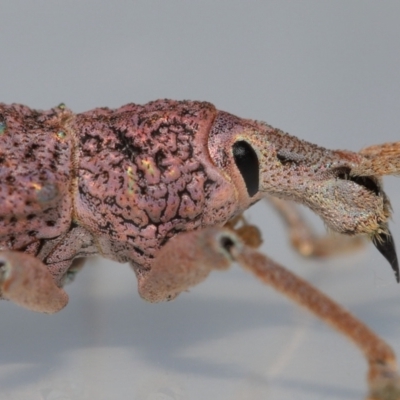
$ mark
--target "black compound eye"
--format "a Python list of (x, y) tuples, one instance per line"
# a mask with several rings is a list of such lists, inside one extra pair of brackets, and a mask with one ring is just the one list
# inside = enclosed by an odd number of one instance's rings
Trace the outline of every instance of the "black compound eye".
[(247, 142), (243, 141), (239, 141), (233, 144), (233, 154), (235, 162), (241, 174), (246, 185), (247, 190), (250, 197), (254, 196), (259, 190), (259, 163), (257, 155), (253, 148)]

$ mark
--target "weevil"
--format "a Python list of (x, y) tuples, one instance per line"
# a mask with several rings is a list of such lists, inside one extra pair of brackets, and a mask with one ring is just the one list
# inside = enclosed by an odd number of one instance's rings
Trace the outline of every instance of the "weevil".
[(317, 289), (256, 250), (261, 241), (259, 231), (243, 219), (242, 212), (262, 198), (269, 198), (289, 224), (293, 244), (302, 254), (311, 255), (338, 249), (340, 241), (330, 248), (311, 236), (287, 200), (304, 204), (321, 217), (330, 230), (352, 237), (368, 236), (387, 259), (399, 281), (399, 268), (393, 239), (387, 226), (392, 208), (382, 187), (381, 176), (400, 174), (400, 142), (373, 146), (358, 152), (326, 149), (299, 139), (261, 122), (243, 119), (217, 109), (208, 102), (157, 100), (144, 105), (129, 104), (117, 109), (99, 108), (76, 115), (63, 104), (48, 111), (40, 111), (18, 104), (0, 104), (0, 298), (10, 300), (31, 310), (49, 313), (58, 312), (68, 303), (68, 297), (63, 287), (82, 266), (83, 258), (97, 254), (121, 262), (129, 262), (137, 277), (140, 297), (152, 302), (172, 300), (181, 292), (202, 281), (214, 269), (224, 270), (236, 261), (264, 282), (286, 295), (347, 336), (362, 350), (368, 363), (369, 399), (400, 399), (400, 382), (394, 353), (388, 345), (365, 325)]

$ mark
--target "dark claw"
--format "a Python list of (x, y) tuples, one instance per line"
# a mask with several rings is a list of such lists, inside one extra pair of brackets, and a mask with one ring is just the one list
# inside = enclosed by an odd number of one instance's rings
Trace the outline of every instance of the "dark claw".
[(395, 246), (391, 232), (387, 229), (385, 233), (381, 233), (376, 236), (373, 240), (374, 244), (379, 251), (389, 262), (395, 274), (396, 280), (399, 284), (400, 280), (399, 264), (397, 258)]

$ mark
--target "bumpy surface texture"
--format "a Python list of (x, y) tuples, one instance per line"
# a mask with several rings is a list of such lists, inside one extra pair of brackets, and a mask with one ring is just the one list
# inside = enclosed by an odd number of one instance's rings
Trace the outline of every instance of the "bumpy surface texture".
[(15, 105), (7, 106), (0, 103), (0, 248), (16, 249), (37, 254), (45, 239), (57, 237), (68, 229), (71, 223), (72, 199), (70, 195), (71, 174), (72, 140), (71, 136), (67, 134), (64, 127), (65, 123), (71, 116), (71, 112), (62, 107), (52, 109), (44, 112), (40, 112), (21, 105)]
[(180, 102), (163, 100), (150, 103), (143, 106), (130, 104), (117, 110), (101, 109), (78, 115), (71, 126), (74, 131), (79, 131), (79, 189), (76, 202), (78, 218), (85, 227), (96, 236), (101, 253), (107, 257), (123, 261), (129, 260), (145, 268), (158, 250), (168, 239), (177, 233), (213, 224), (221, 224), (231, 217), (235, 209), (235, 194), (212, 166), (207, 151), (207, 135), (217, 112), (211, 104), (203, 102)]

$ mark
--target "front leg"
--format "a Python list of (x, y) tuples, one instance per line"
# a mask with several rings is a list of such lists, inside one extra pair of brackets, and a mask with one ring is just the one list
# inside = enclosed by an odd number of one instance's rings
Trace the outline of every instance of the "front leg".
[(227, 269), (232, 262), (238, 262), (241, 266), (255, 274), (259, 279), (306, 308), (315, 315), (333, 327), (355, 343), (364, 354), (369, 367), (368, 380), (370, 391), (368, 400), (400, 400), (400, 383), (395, 356), (390, 346), (387, 344), (362, 322), (310, 284), (271, 260), (259, 252), (245, 245), (233, 231), (221, 228), (207, 228), (207, 229), (180, 234), (173, 238), (161, 249), (150, 270), (138, 274), (139, 294), (145, 299), (152, 302), (171, 300), (183, 291), (204, 280), (211, 271), (215, 269), (220, 270)]
[(47, 313), (54, 313), (59, 311), (67, 305), (68, 301), (68, 295), (64, 290), (56, 285), (53, 277), (46, 266), (37, 258), (29, 254), (15, 251), (0, 251), (0, 298), (8, 299), (25, 308), (35, 311)]
[(147, 301), (153, 302), (168, 301), (174, 299), (178, 294), (203, 281), (213, 269), (222, 270), (227, 269), (230, 265), (232, 260), (229, 254), (219, 241), (223, 241), (229, 231), (216, 228), (208, 228), (208, 229), (183, 233), (171, 238), (167, 244), (160, 250), (149, 271), (137, 272), (139, 295)]

